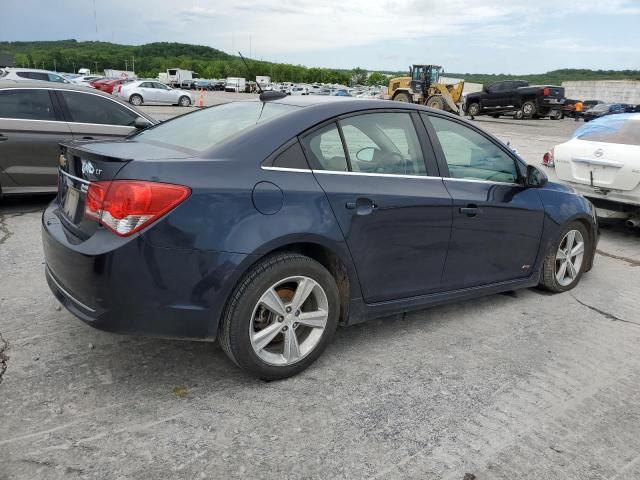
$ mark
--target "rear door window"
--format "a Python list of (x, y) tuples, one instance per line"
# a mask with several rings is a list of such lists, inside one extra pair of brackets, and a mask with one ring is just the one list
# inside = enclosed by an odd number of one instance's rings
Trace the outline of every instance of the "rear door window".
[(413, 122), (409, 113), (396, 113), (387, 112), (358, 115), (340, 121), (352, 171), (357, 172), (399, 175), (426, 175), (426, 168), (417, 134)]
[(23, 78), (26, 78), (34, 80), (46, 81), (50, 80), (48, 74), (40, 72), (17, 72), (17, 75)]
[(304, 138), (304, 146), (309, 158), (312, 168), (317, 170), (340, 171), (344, 172), (349, 171), (347, 160), (338, 128), (335, 123), (332, 123), (312, 133)]
[(134, 112), (116, 102), (98, 95), (71, 91), (59, 91), (65, 101), (71, 116), (71, 121), (78, 123), (98, 124), (124, 126), (133, 126), (135, 119), (139, 116)]
[(0, 117), (5, 118), (39, 120), (57, 120), (49, 91), (44, 89), (9, 89), (0, 91)]

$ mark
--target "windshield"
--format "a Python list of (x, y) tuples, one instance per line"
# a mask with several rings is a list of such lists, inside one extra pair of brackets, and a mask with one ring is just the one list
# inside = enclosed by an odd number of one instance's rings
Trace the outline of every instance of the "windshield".
[(139, 141), (172, 146), (200, 153), (259, 123), (264, 123), (300, 107), (283, 104), (251, 101), (230, 103), (208, 108), (191, 114), (179, 117), (139, 133), (135, 138)]
[(605, 112), (609, 110), (609, 105), (607, 104), (599, 104), (595, 106), (591, 109), (591, 110), (595, 112), (597, 111), (601, 111)]
[(609, 143), (632, 145), (640, 146), (640, 114), (621, 114), (602, 117), (586, 124), (574, 132), (574, 138), (581, 140)]

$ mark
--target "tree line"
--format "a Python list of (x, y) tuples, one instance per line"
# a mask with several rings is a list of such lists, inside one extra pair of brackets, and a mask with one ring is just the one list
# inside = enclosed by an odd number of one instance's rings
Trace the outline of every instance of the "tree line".
[(309, 68), (304, 66), (247, 59), (251, 75), (240, 58), (210, 47), (177, 43), (158, 42), (138, 46), (122, 45), (105, 42), (79, 42), (75, 40), (64, 40), (60, 41), (0, 42), (0, 51), (13, 55), (16, 66), (46, 69), (72, 73), (81, 68), (88, 68), (99, 73), (105, 69), (134, 70), (140, 78), (156, 78), (159, 72), (165, 72), (170, 68), (180, 68), (197, 72), (201, 78), (216, 79), (231, 77), (243, 77), (250, 78), (259, 75), (270, 76), (273, 82), (314, 83), (312, 82), (343, 84), (386, 84), (387, 76), (378, 73), (368, 76), (366, 71), (362, 69), (347, 70), (323, 68)]
[[(210, 47), (178, 43), (159, 42), (136, 46), (115, 44), (107, 42), (79, 42), (75, 40), (59, 41), (0, 42), (0, 53), (5, 52), (13, 55), (16, 65), (34, 68), (41, 68), (63, 72), (74, 72), (81, 68), (87, 68), (99, 72), (109, 68), (121, 70), (135, 70), (139, 77), (156, 78), (159, 72), (164, 72), (169, 68), (181, 68), (197, 72), (201, 78), (252, 77), (259, 75), (266, 75), (276, 82), (353, 84), (386, 85), (390, 77), (408, 75), (408, 72), (369, 72), (361, 68), (351, 69), (309, 68), (304, 66), (248, 59), (250, 75), (240, 58)], [(464, 78), (466, 82), (488, 84), (498, 81), (516, 78), (526, 80), (533, 84), (560, 84), (564, 81), (575, 80), (593, 80), (640, 79), (640, 70), (619, 70), (560, 69), (541, 74), (519, 75), (501, 74), (445, 73), (447, 77)]]

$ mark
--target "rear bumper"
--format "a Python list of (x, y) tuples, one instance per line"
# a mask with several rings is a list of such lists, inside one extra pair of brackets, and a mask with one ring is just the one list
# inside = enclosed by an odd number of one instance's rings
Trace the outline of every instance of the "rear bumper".
[(614, 190), (610, 190), (607, 194), (601, 193), (595, 188), (585, 184), (563, 180), (568, 185), (587, 198), (600, 210), (604, 209), (613, 211), (624, 212), (636, 212), (640, 211), (640, 187), (630, 191)]
[(241, 273), (239, 267), (249, 257), (245, 254), (154, 247), (141, 236), (126, 240), (118, 238), (110, 243), (101, 234), (115, 236), (105, 231), (99, 231), (89, 240), (82, 243), (69, 237), (55, 214), (57, 208), (53, 202), (43, 214), (42, 234), (46, 265), (46, 279), (53, 294), (72, 314), (93, 327), (112, 332), (137, 335), (206, 340), (215, 339), (221, 314), (228, 296)]

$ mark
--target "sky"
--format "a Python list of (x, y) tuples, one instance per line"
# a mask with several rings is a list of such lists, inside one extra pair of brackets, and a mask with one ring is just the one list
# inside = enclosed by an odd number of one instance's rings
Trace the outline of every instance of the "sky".
[(466, 0), (195, 0), (0, 0), (0, 41), (77, 39), (106, 41), (134, 45), (162, 41), (182, 42), (209, 46), (234, 54), (239, 50), (257, 59), (323, 67), (402, 71), (414, 63), (441, 64), (448, 73), (540, 73), (561, 68), (620, 69), (640, 69), (640, 0)]

